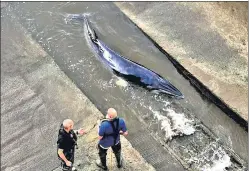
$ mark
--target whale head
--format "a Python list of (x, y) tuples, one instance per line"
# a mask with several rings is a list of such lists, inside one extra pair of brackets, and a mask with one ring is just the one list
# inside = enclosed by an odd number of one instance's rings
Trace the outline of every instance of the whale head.
[(184, 95), (175, 87), (168, 81), (164, 79), (160, 78), (159, 79), (159, 84), (158, 91), (169, 95), (172, 96), (173, 96), (178, 99), (183, 99), (184, 97)]

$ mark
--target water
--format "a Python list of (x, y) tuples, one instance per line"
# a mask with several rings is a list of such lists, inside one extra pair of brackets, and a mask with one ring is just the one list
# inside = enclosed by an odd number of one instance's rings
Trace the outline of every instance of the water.
[[(163, 170), (164, 157), (161, 161), (148, 155), (150, 151), (146, 146), (150, 146), (150, 141), (146, 142), (147, 134), (142, 134), (139, 139), (139, 130), (146, 130), (163, 145), (171, 149), (175, 155), (190, 169), (195, 170), (210, 170), (214, 171), (231, 170), (245, 170), (247, 166), (245, 161), (248, 159), (247, 150), (247, 133), (242, 129), (215, 106), (201, 97), (189, 83), (189, 82), (180, 75), (166, 57), (156, 49), (152, 43), (111, 3), (97, 2), (29, 2), (23, 3), (19, 2), (10, 4), (6, 11), (5, 15), (11, 16), (12, 20), (20, 22), (27, 31), (26, 35), (31, 35), (34, 40), (38, 42), (60, 67), (90, 99), (103, 113), (111, 106), (117, 108), (120, 115), (126, 119), (130, 134), (129, 140), (140, 151), (147, 161), (151, 162), (157, 170)], [(86, 39), (82, 22), (70, 20), (70, 14), (87, 14), (100, 39), (106, 43), (111, 49), (128, 58), (147, 67), (166, 78), (174, 85), (185, 95), (185, 99), (181, 100), (172, 99), (165, 95), (159, 95), (149, 92), (142, 88), (125, 81), (111, 73), (97, 58), (88, 44)], [(154, 153), (158, 153), (157, 157), (162, 154), (155, 150)], [(167, 167), (173, 167), (169, 162)]]

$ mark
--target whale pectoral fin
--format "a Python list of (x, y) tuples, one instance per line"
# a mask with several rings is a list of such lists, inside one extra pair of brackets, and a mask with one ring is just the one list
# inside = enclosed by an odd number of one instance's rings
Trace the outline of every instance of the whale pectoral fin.
[(116, 71), (118, 70), (113, 69), (112, 70), (115, 74), (116, 75), (119, 77), (121, 77), (123, 76), (119, 73), (121, 72)]
[(153, 89), (153, 87), (151, 86), (147, 86), (148, 89)]

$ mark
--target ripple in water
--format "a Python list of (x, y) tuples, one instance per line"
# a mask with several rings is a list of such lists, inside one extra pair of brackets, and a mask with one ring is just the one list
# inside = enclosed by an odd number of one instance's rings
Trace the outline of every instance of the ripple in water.
[(219, 146), (217, 142), (212, 142), (209, 147), (208, 145), (198, 157), (198, 158), (199, 159), (195, 158), (195, 163), (197, 164), (197, 168), (202, 171), (226, 171), (231, 165), (230, 157), (227, 154), (222, 147)]

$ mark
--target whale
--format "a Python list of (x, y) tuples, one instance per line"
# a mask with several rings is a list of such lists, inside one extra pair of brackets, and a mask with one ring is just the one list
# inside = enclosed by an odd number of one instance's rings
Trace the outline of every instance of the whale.
[(158, 94), (161, 93), (165, 94), (171, 97), (175, 97), (179, 99), (183, 99), (184, 95), (173, 85), (166, 79), (160, 75), (138, 63), (135, 62), (121, 55), (114, 51), (106, 45), (103, 41), (99, 39), (95, 31), (91, 25), (89, 21), (87, 16), (83, 15), (75, 15), (71, 18), (76, 19), (83, 19), (84, 23), (84, 27), (85, 35), (93, 51), (95, 52), (98, 59), (99, 60), (116, 75), (123, 78), (129, 82), (139, 85), (148, 90)]

